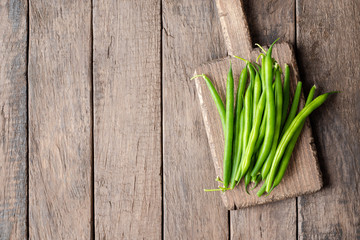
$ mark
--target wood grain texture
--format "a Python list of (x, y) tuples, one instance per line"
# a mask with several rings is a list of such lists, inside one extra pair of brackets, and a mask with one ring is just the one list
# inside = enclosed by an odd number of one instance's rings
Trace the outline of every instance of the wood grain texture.
[(95, 126), (94, 130), (95, 192), (95, 238), (100, 239), (161, 239), (162, 230), (161, 153), (161, 34), (160, 0), (122, 1), (112, 1), (96, 0), (94, 6), (94, 102)]
[(314, 127), (315, 137), (318, 146), (320, 163), (324, 174), (325, 188), (317, 194), (306, 196), (299, 198), (299, 239), (360, 239), (360, 203), (359, 199), (360, 193), (360, 163), (359, 159), (360, 153), (360, 96), (359, 92), (360, 88), (360, 46), (359, 32), (360, 26), (360, 2), (355, 0), (333, 1), (299, 1), (297, 5), (297, 41), (299, 58), (302, 68), (303, 77), (308, 89), (313, 84), (317, 85), (319, 93), (337, 90), (341, 92), (329, 98), (325, 104), (311, 116), (311, 122)]
[(204, 188), (215, 188), (215, 175), (199, 105), (194, 81), (190, 81), (195, 66), (203, 62), (225, 55), (226, 51), (214, 2), (210, 0), (202, 0), (198, 1), (188, 0), (175, 1), (163, 0), (163, 6), (163, 122), (163, 167), (164, 189), (164, 239), (228, 239), (228, 213), (217, 194), (210, 194), (203, 192)]
[(91, 3), (87, 1), (69, 1), (61, 2), (53, 0), (34, 1), (30, 0), (29, 85), (29, 225), (30, 239), (90, 239), (91, 233), (91, 164), (92, 160), (91, 121), (91, 24)]
[(27, 54), (27, 1), (0, 1), (0, 110), (0, 216), (0, 240), (15, 239), (25, 239), (27, 235), (26, 218), (27, 220), (27, 204), (26, 200), (27, 194), (27, 111), (26, 106), (27, 96), (26, 70)]
[(275, 39), (280, 38), (280, 42), (287, 42), (295, 45), (295, 1), (287, 0), (265, 0), (261, 1), (251, 0), (243, 0), (244, 10), (246, 13), (247, 21), (248, 23), (252, 41), (254, 43), (258, 43), (264, 45), (270, 45)]
[(229, 55), (248, 56), (252, 48), (252, 44), (250, 36), (250, 32), (245, 12), (244, 13), (243, 0), (216, 0), (216, 5), (222, 28), (223, 36), (224, 36), (225, 42)]
[(249, 208), (241, 209), (237, 211), (231, 211), (231, 239), (264, 239), (268, 240), (277, 239), (281, 240), (296, 239), (296, 225), (297, 221), (296, 214), (296, 203), (295, 199), (290, 199), (284, 201), (274, 202), (264, 205), (259, 205)]
[[(293, 161), (291, 161), (281, 184), (276, 188), (272, 192), (269, 196), (260, 198), (256, 196), (256, 191), (260, 189), (260, 185), (248, 196), (243, 187), (243, 183), (233, 190), (221, 194), (225, 205), (230, 209), (241, 208), (296, 196), (317, 191), (322, 187), (322, 181), (315, 153), (312, 145), (313, 141), (310, 126), (306, 124), (298, 141), (298, 145), (293, 154)], [(224, 140), (221, 122), (216, 107), (208, 90), (206, 83), (201, 79), (197, 78), (196, 80), (199, 97), (210, 146), (216, 170), (218, 176), (223, 176), (222, 170), (223, 162)], [(218, 91), (224, 102), (226, 89), (226, 81), (225, 77), (228, 71), (230, 58), (205, 64), (197, 69), (197, 73), (203, 73), (210, 77)], [(276, 44), (273, 50), (273, 56), (279, 63), (282, 67), (286, 62), (291, 70), (291, 89), (294, 91), (296, 83), (299, 79), (294, 53), (288, 44)], [(233, 61), (233, 65), (234, 79), (238, 80), (241, 70), (246, 65), (241, 61)], [(260, 52), (256, 49), (250, 54), (250, 60), (255, 61)]]
[[(231, 239), (296, 239), (297, 222), (296, 213), (296, 198), (289, 199), (263, 205), (231, 211)], [(265, 1), (244, 0), (244, 8), (249, 25), (250, 32), (253, 43), (258, 43), (264, 45), (272, 43), (278, 36), (282, 42), (294, 43), (295, 35), (295, 2), (290, 0), (283, 1), (263, 0)]]

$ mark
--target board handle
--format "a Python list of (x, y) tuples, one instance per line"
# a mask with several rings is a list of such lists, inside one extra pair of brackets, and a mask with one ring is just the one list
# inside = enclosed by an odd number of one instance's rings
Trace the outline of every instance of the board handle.
[(248, 58), (252, 49), (252, 44), (248, 25), (244, 11), (243, 6), (242, 0), (216, 0), (216, 3), (221, 24), (225, 42), (229, 55), (233, 56), (234, 55), (239, 56), (244, 58)]

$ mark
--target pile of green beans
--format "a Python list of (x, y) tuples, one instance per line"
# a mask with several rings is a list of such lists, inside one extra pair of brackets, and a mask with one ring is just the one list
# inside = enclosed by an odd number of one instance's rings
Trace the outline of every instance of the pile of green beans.
[(306, 119), (312, 112), (325, 102), (330, 93), (323, 94), (314, 99), (315, 85), (311, 88), (305, 105), (302, 110), (298, 110), (301, 94), (302, 83), (298, 81), (292, 102), (290, 107), (290, 67), (285, 63), (283, 76), (281, 67), (272, 56), (272, 51), (276, 40), (269, 48), (266, 53), (262, 47), (258, 45), (264, 52), (259, 56), (258, 61), (261, 57), (261, 65), (238, 57), (247, 64), (240, 74), (236, 95), (234, 98), (234, 80), (231, 62), (226, 84), (226, 104), (224, 104), (209, 77), (203, 74), (194, 77), (203, 77), (209, 89), (220, 116), (225, 137), (222, 182), (218, 176), (217, 181), (224, 185), (216, 189), (205, 189), (205, 191), (225, 191), (233, 189), (244, 179), (246, 193), (250, 182), (254, 183), (253, 189), (263, 180), (263, 184), (257, 194), (260, 198), (265, 192), (269, 193), (281, 182)]

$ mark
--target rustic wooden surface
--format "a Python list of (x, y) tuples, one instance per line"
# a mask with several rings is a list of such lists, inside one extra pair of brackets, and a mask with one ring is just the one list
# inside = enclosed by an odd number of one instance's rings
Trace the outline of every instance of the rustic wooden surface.
[(94, 105), (94, 159), (95, 187), (94, 197), (95, 207), (95, 239), (160, 239), (162, 230), (161, 225), (162, 218), (161, 173), (161, 59), (160, 51), (161, 45), (161, 29), (160, 2), (153, 0), (142, 0), (140, 1), (115, 1), (111, 3), (107, 1), (95, 1), (94, 10)]
[(209, 194), (202, 192), (204, 188), (216, 186), (214, 181), (215, 177), (209, 148), (206, 138), (206, 134), (197, 98), (195, 82), (190, 80), (195, 67), (199, 64), (225, 55), (225, 46), (223, 41), (218, 17), (216, 13), (215, 3), (210, 0), (204, 1), (183, 0), (179, 1), (163, 1), (163, 124), (163, 191), (164, 197), (163, 201), (164, 207), (164, 239), (228, 239), (228, 213), (221, 200), (216, 194)]
[[(359, 239), (359, 138), (359, 43), (359, 4), (356, 0), (333, 1), (302, 1), (245, 0), (244, 5), (253, 43), (268, 44), (278, 36), (295, 45), (301, 76), (306, 93), (314, 83), (319, 91), (342, 90), (310, 117), (325, 185), (318, 193), (264, 205), (227, 212), (218, 194), (204, 194), (201, 189), (216, 186), (214, 169), (196, 93), (195, 81), (189, 81), (196, 66), (210, 60), (225, 57), (227, 53), (214, 0), (149, 1), (137, 2), (128, 0), (118, 1), (29, 1), (8, 0), (0, 2), (0, 101), (1, 105), (0, 170), (0, 239), (126, 239), (130, 236), (136, 239)], [(136, 137), (149, 139), (146, 143), (140, 141), (138, 151)], [(27, 171), (30, 175), (29, 190), (27, 195)], [(134, 191), (133, 179), (136, 173), (137, 179)], [(144, 165), (150, 171), (144, 176)], [(131, 114), (143, 114), (142, 118)], [(27, 155), (27, 141), (30, 147)]]
[[(262, 187), (260, 183), (254, 191), (250, 191), (250, 195), (246, 194), (243, 184), (239, 184), (234, 190), (221, 193), (225, 206), (231, 210), (242, 208), (297, 196), (317, 191), (322, 187), (322, 181), (311, 131), (310, 125), (306, 124), (299, 139), (296, 149), (294, 150), (293, 159), (289, 164), (289, 168), (284, 177), (282, 184), (272, 191), (271, 195), (266, 197), (258, 198), (256, 192)], [(254, 62), (260, 54), (260, 48), (253, 49), (251, 40), (242, 6), (242, 2), (237, 0), (227, 1), (218, 0), (217, 4), (219, 11), (220, 19), (226, 44), (231, 55), (236, 55), (241, 56)], [(223, 164), (224, 140), (222, 125), (216, 107), (206, 84), (201, 77), (196, 79), (196, 84), (205, 126), (217, 176), (223, 176), (222, 168)], [(241, 69), (245, 67), (245, 63), (237, 59), (225, 58), (206, 63), (197, 68), (195, 74), (204, 74), (210, 77), (212, 81), (225, 103), (226, 81), (225, 77), (229, 68), (229, 63), (232, 59), (232, 63), (236, 90)], [(298, 69), (294, 52), (291, 46), (285, 43), (279, 43), (274, 46), (273, 52), (273, 56), (279, 63), (282, 67), (286, 63), (290, 66), (291, 91), (295, 92), (296, 84), (299, 80)], [(233, 35), (236, 27), (243, 30)], [(304, 99), (300, 105), (304, 106)], [(235, 5), (239, 6), (236, 8), (232, 7)]]
[(299, 1), (297, 8), (297, 41), (299, 61), (303, 75), (305, 86), (309, 89), (312, 84), (316, 84), (321, 92), (337, 90), (342, 91), (333, 97), (315, 114), (310, 117), (312, 123), (319, 152), (320, 164), (324, 174), (325, 188), (318, 193), (299, 198), (298, 210), (299, 214), (299, 239), (360, 239), (360, 203), (359, 199), (360, 193), (360, 95), (360, 46), (359, 32), (360, 26), (360, 2), (351, 0), (337, 1), (326, 1), (322, 0), (315, 3), (310, 1)]
[(27, 235), (27, 146), (27, 101), (26, 76), (27, 54), (27, 1), (18, 1), (13, 4), (8, 4), (12, 1), (1, 1), (0, 6), (0, 112), (0, 184), (0, 239), (24, 239)]
[(29, 17), (30, 21), (28, 80), (29, 129), (29, 234), (31, 239), (89, 239), (91, 235), (91, 190), (92, 136), (91, 92), (91, 4), (87, 1), (61, 2), (44, 0), (45, 1), (30, 1)]

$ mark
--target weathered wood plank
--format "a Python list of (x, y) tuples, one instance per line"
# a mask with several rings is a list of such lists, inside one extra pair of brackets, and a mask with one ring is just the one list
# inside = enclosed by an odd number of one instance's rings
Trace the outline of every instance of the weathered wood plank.
[(296, 203), (295, 198), (263, 205), (257, 206), (236, 211), (231, 211), (231, 239), (279, 239), (292, 240), (296, 239)]
[(215, 174), (196, 92), (195, 82), (189, 80), (192, 75), (196, 66), (203, 62), (223, 56), (226, 52), (219, 21), (213, 1), (209, 0), (196, 1), (190, 0), (173, 1), (163, 0), (163, 138), (163, 166), (164, 188), (164, 239), (228, 239), (228, 214), (217, 194), (204, 193), (202, 189), (215, 187)]
[(31, 239), (90, 239), (91, 233), (91, 165), (92, 160), (91, 121), (91, 6), (90, 1), (60, 1), (50, 0), (36, 1), (30, 0), (30, 7), (29, 86), (29, 207), (29, 230)]
[(162, 233), (161, 150), (161, 15), (159, 0), (123, 1), (107, 1), (99, 0), (94, 2), (94, 109), (95, 118), (94, 135), (95, 189), (95, 235), (97, 239), (160, 239)]
[(0, 239), (25, 239), (27, 235), (26, 221), (27, 217), (27, 131), (26, 127), (27, 123), (27, 111), (26, 107), (27, 95), (26, 71), (27, 57), (27, 1), (0, 1), (0, 93), (0, 184)]
[(319, 93), (336, 90), (342, 91), (332, 97), (315, 113), (310, 118), (312, 123), (319, 153), (320, 164), (324, 173), (325, 188), (317, 194), (306, 196), (299, 198), (299, 239), (360, 239), (360, 203), (359, 199), (360, 193), (360, 163), (359, 159), (360, 153), (360, 120), (359, 115), (360, 103), (360, 61), (359, 57), (360, 51), (359, 31), (360, 27), (360, 2), (355, 0), (333, 1), (297, 1), (297, 42), (300, 64), (306, 87), (310, 88), (313, 84), (317, 85)]

